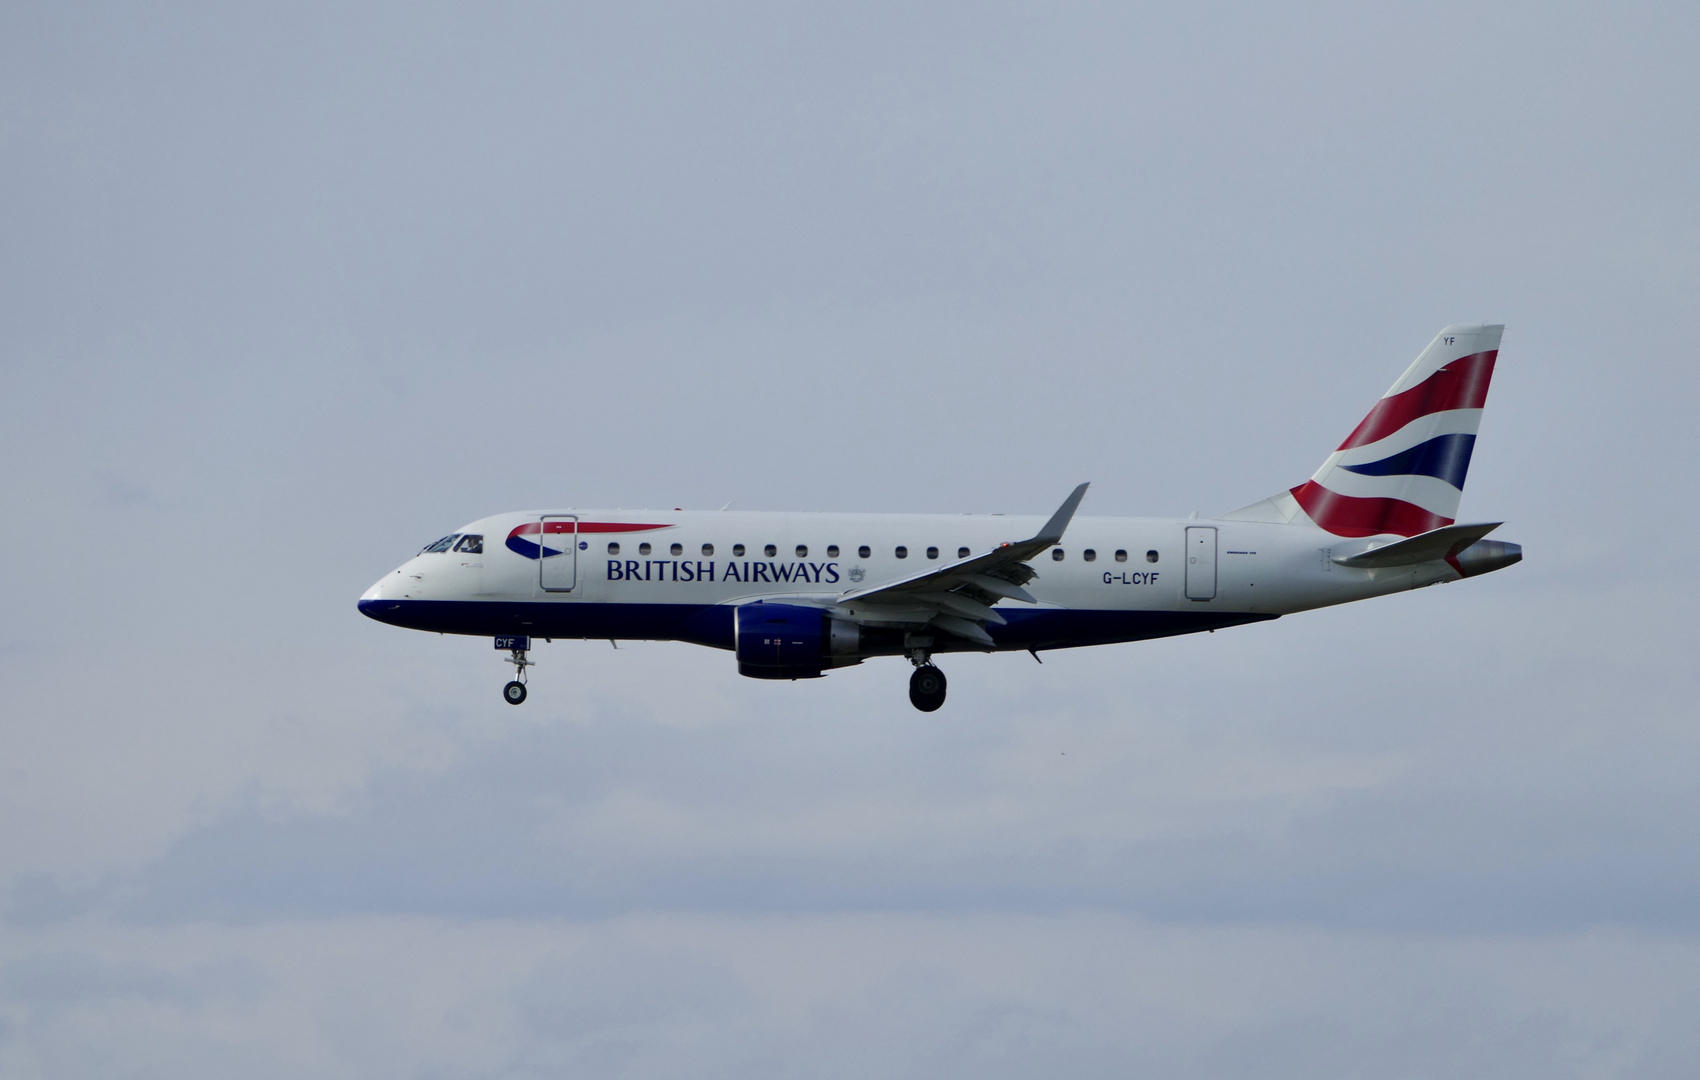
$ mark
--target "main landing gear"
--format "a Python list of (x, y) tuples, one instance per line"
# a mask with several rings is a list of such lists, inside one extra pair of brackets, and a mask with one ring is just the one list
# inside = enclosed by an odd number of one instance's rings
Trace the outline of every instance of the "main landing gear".
[(915, 667), (910, 680), (909, 696), (913, 707), (924, 712), (936, 711), (944, 704), (947, 688), (947, 681), (943, 672), (931, 663), (929, 653), (922, 649), (915, 649), (910, 654), (910, 658)]

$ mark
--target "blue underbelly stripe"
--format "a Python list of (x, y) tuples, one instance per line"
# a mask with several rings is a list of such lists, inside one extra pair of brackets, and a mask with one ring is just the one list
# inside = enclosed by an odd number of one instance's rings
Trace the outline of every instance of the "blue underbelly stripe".
[[(536, 638), (655, 640), (677, 640), (727, 650), (733, 649), (733, 606), (567, 602), (492, 601), (361, 600), (359, 611), (381, 622), (431, 632), (478, 636), (524, 633)], [(1270, 614), (1117, 610), (1014, 609), (999, 607), (1008, 625), (986, 627), (1000, 649), (1059, 648), (1139, 640), (1204, 631), (1276, 618)]]

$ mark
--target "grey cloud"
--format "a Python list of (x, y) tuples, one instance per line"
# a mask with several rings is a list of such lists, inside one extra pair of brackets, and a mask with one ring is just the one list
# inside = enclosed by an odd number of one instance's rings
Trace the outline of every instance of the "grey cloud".
[(229, 1002), (255, 998), (262, 990), (262, 976), (252, 965), (236, 960), (220, 961), (181, 971), (139, 962), (106, 963), (84, 952), (33, 953), (10, 958), (0, 974), (0, 996), (33, 1008), (64, 1009), (111, 999), (141, 999), (181, 1007), (194, 1007), (213, 1001)]
[(546, 1075), (564, 1073), (627, 1074), (652, 1061), (654, 1045), (686, 1033), (744, 1021), (757, 1006), (724, 956), (707, 949), (659, 949), (610, 933), (569, 954), (546, 955), (512, 992), (514, 1006), (533, 1047), (515, 1063), (515, 1075)]
[(65, 887), (48, 874), (22, 875), (14, 881), (9, 900), (5, 908), (5, 917), (8, 922), (23, 926), (44, 924), (74, 918), (86, 914), (95, 906), (102, 890), (97, 888), (74, 889)]
[[(79, 925), (40, 932), (21, 965), (15, 933), (0, 935), (15, 987), (40, 996), (27, 1013), (16, 996), (0, 995), (14, 1030), (0, 1048), (7, 1061), (50, 1061), (77, 1075), (214, 1075), (515, 1076), (879, 1076), (1173, 1075), (1199, 1078), (1265, 1072), (1275, 1076), (1505, 1072), (1510, 1075), (1681, 1077), (1695, 1042), (1684, 1004), (1694, 994), (1693, 936), (1588, 933), (1538, 936), (1332, 933), (1273, 926), (1176, 928), (1115, 916), (910, 915), (628, 916), (610, 920), (293, 920), (257, 928), (201, 927), (189, 932)], [(129, 1035), (126, 1055), (112, 1053), (111, 1034)]]
[[(253, 808), (189, 833), (143, 871), (78, 900), (145, 921), (321, 916), (389, 911), (478, 917), (607, 915), (623, 910), (1065, 910), (1104, 907), (1184, 922), (1244, 920), (1459, 932), (1571, 929), (1604, 923), (1693, 931), (1696, 842), (1686, 770), (1653, 748), (1680, 708), (1623, 719), (1547, 671), (1541, 650), (1506, 657), (1517, 704), (1502, 709), (1497, 690), (1442, 683), (1394, 699), (1378, 689), (1414, 651), (1448, 635), (1471, 649), (1491, 648), (1504, 626), (1459, 629), (1458, 614), (1509, 601), (1472, 600), (1414, 596), (1396, 631), (1382, 630), (1377, 612), (1336, 613), (1386, 654), (1328, 682), (1286, 677), (1341, 636), (1327, 614), (1228, 644), (1179, 642), (1100, 653), (1119, 675), (1078, 681), (1097, 661), (1057, 655), (1035, 677), (988, 659), (969, 668), (960, 713), (918, 726), (874, 670), (843, 673), (769, 707), (703, 699), (683, 714), (665, 698), (617, 698), (621, 685), (652, 685), (684, 659), (678, 649), (631, 650), (589, 683), (589, 645), (548, 652), (536, 706), (579, 715), (459, 748), (450, 765), (378, 771), (358, 798), (333, 813), (285, 814)], [(690, 678), (711, 686), (725, 676), (713, 654), (690, 654)], [(1270, 685), (1282, 692), (1247, 712), (1242, 704)], [(1634, 799), (1620, 790), (1625, 776), (1638, 780)]]

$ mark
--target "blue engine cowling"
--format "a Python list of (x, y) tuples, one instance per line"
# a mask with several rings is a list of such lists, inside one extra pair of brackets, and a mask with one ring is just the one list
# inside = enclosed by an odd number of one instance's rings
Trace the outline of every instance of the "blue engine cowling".
[(790, 679), (819, 677), (834, 662), (828, 654), (837, 643), (827, 613), (819, 608), (794, 605), (757, 602), (739, 606), (735, 611), (735, 648), (740, 674), (753, 678)]

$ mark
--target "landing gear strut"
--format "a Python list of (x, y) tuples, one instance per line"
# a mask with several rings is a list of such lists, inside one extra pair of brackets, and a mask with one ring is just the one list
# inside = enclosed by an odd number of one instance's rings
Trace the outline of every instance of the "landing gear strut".
[(527, 699), (526, 668), (536, 664), (528, 659), (528, 650), (519, 648), (510, 649), (510, 657), (505, 661), (515, 665), (517, 678), (506, 683), (503, 689), (503, 699), (514, 706), (522, 703)]
[(921, 712), (932, 712), (940, 708), (946, 699), (947, 681), (943, 672), (931, 663), (929, 654), (924, 649), (912, 650), (910, 657), (915, 666), (910, 682), (909, 694), (912, 705)]

